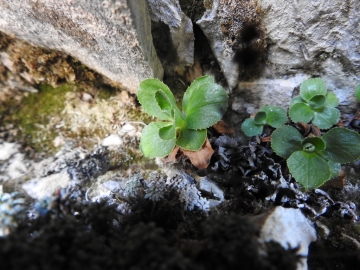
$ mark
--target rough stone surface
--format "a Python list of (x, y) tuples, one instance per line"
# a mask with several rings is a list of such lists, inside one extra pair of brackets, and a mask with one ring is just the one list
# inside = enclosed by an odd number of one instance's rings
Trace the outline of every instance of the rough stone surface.
[[(360, 10), (360, 2), (355, 0), (341, 1), (342, 0), (327, 1), (323, 0), (303, 1), (263, 0), (253, 1), (214, 0), (211, 8), (207, 10), (202, 18), (196, 22), (205, 34), (225, 76), (235, 102), (232, 106), (239, 112), (239, 107), (244, 112), (250, 113), (266, 104), (273, 104), (287, 108), (296, 88), (303, 80), (313, 76), (320, 77), (324, 79), (330, 91), (334, 91), (340, 100), (340, 109), (344, 112), (353, 112), (357, 104), (353, 93), (355, 86), (360, 82), (360, 31), (358, 14)], [(236, 64), (248, 56), (244, 54), (236, 54), (236, 49), (250, 47), (257, 43), (257, 48), (261, 48), (262, 42), (262, 30), (266, 39), (266, 61), (262, 62), (261, 66), (257, 66), (257, 77), (245, 79), (240, 76), (245, 70)], [(245, 14), (243, 20), (226, 21), (227, 16), (231, 17), (231, 12), (240, 13), (250, 7), (242, 7), (243, 2), (256, 2), (256, 11), (253, 16), (258, 16), (261, 21), (261, 30), (253, 32), (254, 40), (247, 44), (240, 44), (249, 35), (248, 31), (242, 32), (245, 28), (240, 27), (241, 23), (246, 26), (248, 21), (254, 24), (252, 28), (256, 30), (257, 21)], [(226, 10), (230, 6), (234, 6), (236, 8)], [(230, 35), (233, 41), (229, 40)]]
[(156, 22), (160, 21), (164, 23), (169, 26), (170, 30), (171, 39), (174, 47), (177, 53), (179, 64), (183, 66), (188, 66), (194, 64), (194, 39), (193, 26), (191, 21), (181, 10), (180, 5), (178, 0), (148, 0), (149, 10), (151, 15), (151, 19)]
[(232, 61), (234, 54), (233, 52), (225, 52), (225, 38), (223, 32), (222, 34), (221, 26), (218, 19), (219, 0), (213, 0), (212, 8), (207, 10), (201, 19), (196, 22), (200, 27), (206, 36), (209, 42), (215, 56), (218, 61), (221, 68), (227, 80), (230, 90), (237, 86), (237, 79), (239, 75), (239, 69), (237, 64)]
[(40, 200), (52, 195), (56, 190), (62, 188), (66, 188), (70, 180), (69, 174), (65, 173), (56, 173), (58, 174), (53, 174), (46, 177), (31, 180), (22, 185), (22, 188), (26, 191), (28, 195), (35, 199)]
[[(268, 241), (273, 240), (281, 244), (285, 248), (295, 248), (299, 246), (298, 255), (308, 256), (308, 248), (311, 242), (316, 241), (317, 238), (315, 229), (308, 219), (302, 214), (300, 209), (286, 208), (279, 206), (265, 216), (263, 220), (263, 224), (261, 228), (260, 237), (263, 241)], [(296, 269), (303, 270), (307, 269), (306, 258), (303, 258)]]
[[(270, 104), (279, 105), (279, 99), (282, 107), (287, 108), (292, 95), (287, 85), (283, 87), (280, 82), (284, 80), (296, 81), (296, 77), (302, 76), (306, 79), (312, 76), (318, 76), (324, 79), (330, 91), (334, 91), (340, 100), (340, 107), (343, 112), (353, 112), (357, 104), (354, 95), (354, 89), (360, 80), (360, 34), (359, 21), (360, 2), (355, 0), (343, 1), (339, 0), (329, 1), (304, 1), (258, 0), (263, 15), (262, 23), (265, 27), (266, 36), (268, 44), (268, 60), (261, 78), (248, 84), (240, 83), (234, 94), (240, 97), (249, 92), (259, 93), (263, 91), (259, 101), (255, 98), (247, 102), (261, 105)], [(265, 77), (267, 83), (263, 84)], [(275, 92), (274, 85), (277, 85)]]
[(152, 43), (150, 18), (146, 2), (142, 0), (134, 0), (130, 1), (122, 0), (89, 1), (83, 0), (78, 1), (32, 0), (21, 1), (17, 0), (10, 1), (0, 0), (0, 30), (9, 34), (14, 34), (18, 37), (39, 46), (62, 51), (75, 57), (91, 68), (119, 83), (130, 91), (135, 92), (141, 80), (150, 77), (162, 77), (163, 70)]

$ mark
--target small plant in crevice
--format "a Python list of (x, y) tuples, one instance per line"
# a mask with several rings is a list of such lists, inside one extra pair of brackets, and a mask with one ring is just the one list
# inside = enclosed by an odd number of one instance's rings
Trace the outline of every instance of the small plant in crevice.
[(334, 93), (328, 91), (325, 82), (319, 78), (312, 78), (304, 81), (300, 87), (300, 94), (292, 99), (289, 108), (289, 116), (293, 122), (302, 122), (307, 123), (311, 122), (321, 129), (327, 129), (338, 123), (340, 116), (339, 110), (335, 108), (339, 104), (339, 100)]
[[(247, 136), (261, 135), (262, 131), (262, 127), (267, 124), (277, 128), (271, 135), (271, 147), (278, 156), (287, 159), (287, 165), (291, 174), (297, 182), (301, 184), (306, 188), (315, 188), (320, 186), (329, 180), (338, 176), (341, 169), (341, 164), (350, 163), (360, 158), (360, 135), (356, 132), (340, 127), (330, 128), (339, 122), (340, 118), (340, 113), (336, 106), (340, 103), (334, 93), (327, 92), (327, 88), (323, 80), (319, 78), (312, 78), (304, 81), (300, 87), (300, 95), (292, 98), (289, 108), (289, 114), (290, 118), (293, 122), (305, 127), (307, 123), (312, 122), (314, 129), (305, 139), (302, 134), (295, 128), (289, 125), (283, 125), (286, 121), (278, 126), (271, 125), (268, 118), (269, 113), (264, 113), (265, 109), (268, 105), (260, 109), (253, 119), (248, 119), (243, 123), (242, 128)], [(360, 86), (357, 86), (355, 93), (360, 99)], [(330, 129), (330, 130), (321, 136), (321, 132), (317, 129)]]
[(161, 122), (153, 122), (146, 126), (142, 132), (140, 144), (140, 149), (145, 156), (151, 158), (160, 157), (164, 157), (170, 154), (176, 145), (185, 150), (196, 151), (200, 150), (205, 142), (207, 135), (207, 128), (217, 123), (225, 112), (228, 104), (228, 96), (225, 90), (219, 85), (215, 83), (213, 77), (208, 76), (204, 76), (195, 80), (188, 88), (184, 95), (182, 103), (182, 110), (178, 107), (175, 99), (172, 93), (168, 87), (158, 79), (147, 79), (141, 82), (138, 91), (138, 99), (144, 111), (150, 115), (162, 120)]
[(320, 186), (326, 181), (339, 175), (342, 164), (352, 162), (360, 158), (360, 135), (356, 132), (352, 131), (348, 129), (339, 127), (331, 129), (321, 137), (311, 136), (304, 138), (298, 130), (291, 126), (282, 126), (273, 132), (271, 138), (271, 146), (277, 155), (287, 159), (287, 164), (290, 172), (295, 179), (306, 188), (312, 188)]
[(276, 128), (286, 123), (287, 117), (285, 110), (283, 108), (276, 106), (265, 105), (259, 109), (259, 111), (255, 114), (253, 118), (248, 118), (242, 123), (241, 127), (244, 133), (248, 136), (256, 136), (262, 134), (264, 126), (267, 125)]

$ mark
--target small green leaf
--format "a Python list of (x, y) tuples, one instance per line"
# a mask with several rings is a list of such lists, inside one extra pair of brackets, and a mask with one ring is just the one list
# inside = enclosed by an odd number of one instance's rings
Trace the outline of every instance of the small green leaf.
[(226, 110), (228, 105), (228, 96), (226, 92), (220, 85), (213, 83), (203, 83), (195, 90), (197, 91), (192, 91), (191, 95), (187, 95), (189, 100), (184, 103), (183, 110), (186, 116), (187, 127), (190, 129), (203, 129), (207, 128), (211, 126), (219, 121)]
[(301, 144), (302, 144), (304, 152), (308, 150), (304, 149), (306, 144), (307, 144), (309, 148), (309, 144), (313, 146), (313, 151), (309, 151), (307, 152), (321, 151), (325, 149), (326, 148), (326, 144), (324, 140), (322, 138), (318, 137), (306, 137), (306, 138), (302, 140)]
[(198, 130), (184, 128), (180, 130), (179, 136), (176, 141), (176, 145), (177, 145), (183, 149), (192, 151), (196, 151), (200, 150), (206, 139), (207, 134), (207, 130), (206, 129)]
[(260, 125), (264, 125), (268, 122), (266, 122), (267, 118), (267, 113), (263, 111), (260, 111), (255, 114), (254, 119), (255, 124)]
[(321, 108), (325, 105), (326, 97), (323, 95), (316, 95), (312, 97), (309, 102), (310, 107), (314, 108), (315, 109)]
[(190, 100), (194, 92), (198, 91), (198, 90), (203, 84), (208, 83), (214, 83), (214, 78), (211, 76), (203, 76), (194, 80), (192, 83), (187, 89), (183, 97), (182, 106), (183, 110), (187, 107)]
[[(143, 108), (144, 111), (149, 114), (162, 120), (173, 120), (166, 111), (164, 113), (164, 109), (169, 107), (170, 103), (174, 112), (179, 111), (175, 99), (172, 93), (168, 87), (164, 83), (157, 79), (146, 79), (141, 82), (137, 91), (138, 99)], [(158, 106), (161, 105), (162, 107)]]
[(296, 103), (291, 107), (289, 111), (289, 115), (291, 119), (294, 123), (301, 122), (308, 123), (312, 120), (314, 116), (314, 112), (313, 110), (308, 104), (304, 103)]
[(355, 95), (358, 101), (360, 101), (360, 84), (358, 84), (355, 89)]
[(326, 100), (324, 106), (329, 107), (335, 107), (339, 105), (339, 100), (336, 95), (332, 92), (328, 92), (326, 95)]
[(259, 110), (267, 113), (267, 124), (275, 128), (279, 127), (283, 125), (287, 122), (287, 116), (286, 112), (283, 108), (276, 106), (265, 105), (264, 107)]
[(158, 105), (163, 112), (164, 113), (169, 116), (172, 117), (172, 115), (171, 111), (173, 111), (173, 107), (168, 99), (165, 95), (163, 91), (161, 90), (160, 90), (155, 93), (155, 100), (157, 101)]
[(325, 134), (322, 137), (326, 144), (327, 145), (324, 151), (321, 152), (321, 155), (325, 157), (328, 160), (338, 163), (342, 164), (352, 162), (360, 158), (360, 136), (357, 132), (344, 128), (337, 127), (331, 129)]
[(173, 123), (169, 123), (169, 125), (168, 126), (164, 126), (159, 129), (159, 137), (164, 140), (174, 140), (176, 137), (175, 125)]
[(303, 99), (302, 99), (300, 95), (296, 96), (291, 100), (289, 107), (290, 108), (294, 105), (298, 103), (305, 103), (307, 102)]
[(290, 172), (297, 182), (301, 184), (306, 188), (315, 188), (320, 186), (331, 177), (331, 171), (328, 162), (321, 157), (315, 153), (310, 153), (303, 151), (297, 151), (292, 154), (287, 161), (287, 164)]
[(302, 150), (302, 146), (301, 142), (303, 138), (299, 131), (296, 129), (290, 126), (283, 126), (279, 128), (278, 128), (272, 133), (271, 138), (271, 146), (273, 150), (274, 150), (276, 154), (282, 157), (287, 158), (294, 152), (297, 151)]
[(312, 123), (317, 126), (321, 129), (327, 129), (331, 127), (337, 123), (340, 119), (340, 113), (338, 109), (331, 107), (325, 107), (320, 110), (316, 110), (314, 113), (314, 117), (313, 118)]
[(318, 78), (311, 78), (313, 79), (308, 79), (303, 82), (302, 83), (300, 87), (300, 95), (305, 101), (310, 102), (311, 98), (312, 98), (317, 95), (323, 95), (325, 96), (327, 92), (327, 88), (325, 83), (322, 79)]
[(159, 135), (160, 129), (168, 126), (170, 123), (162, 122), (152, 122), (143, 129), (140, 142), (140, 149), (144, 156), (151, 158), (167, 156), (175, 147), (175, 139), (169, 140), (163, 140)]
[(250, 137), (254, 136), (261, 135), (263, 131), (263, 125), (257, 125), (254, 120), (255, 119), (249, 118), (242, 123), (241, 128), (245, 134), (245, 135)]

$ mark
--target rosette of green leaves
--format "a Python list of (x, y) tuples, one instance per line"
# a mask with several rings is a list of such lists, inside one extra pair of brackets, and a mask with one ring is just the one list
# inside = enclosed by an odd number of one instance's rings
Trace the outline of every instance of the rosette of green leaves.
[(287, 116), (285, 111), (282, 107), (266, 105), (259, 109), (259, 111), (255, 114), (254, 118), (249, 118), (244, 121), (241, 126), (242, 130), (248, 137), (260, 135), (263, 131), (264, 125), (269, 125), (275, 128), (279, 127), (285, 124), (287, 120)]
[(271, 138), (271, 146), (276, 154), (287, 159), (287, 164), (290, 172), (295, 180), (307, 188), (315, 188), (321, 186), (324, 182), (339, 175), (341, 164), (352, 162), (360, 158), (360, 136), (358, 133), (348, 129), (339, 127), (331, 129), (321, 137), (308, 137), (304, 138), (297, 129), (291, 126), (282, 126), (273, 132)]
[(303, 82), (300, 87), (300, 95), (293, 98), (290, 104), (289, 115), (293, 122), (300, 122), (309, 123), (310, 121), (321, 129), (327, 129), (329, 128), (338, 122), (340, 118), (340, 114), (339, 110), (335, 108), (339, 103), (339, 101), (335, 94), (331, 92), (327, 92), (327, 88), (325, 83), (322, 79), (318, 78), (311, 78), (313, 79), (308, 79)]
[(168, 87), (158, 79), (147, 79), (141, 82), (137, 93), (139, 101), (145, 112), (163, 121), (160, 122), (153, 122), (146, 126), (142, 132), (140, 144), (140, 149), (144, 155), (151, 158), (167, 156), (173, 149), (176, 145), (183, 149), (193, 151), (199, 151), (206, 139), (207, 133), (206, 129), (219, 121), (227, 109), (228, 101), (228, 96), (225, 90), (219, 85), (215, 83), (213, 77), (208, 76), (204, 76), (195, 80), (188, 88), (184, 95), (182, 103), (182, 111), (177, 105), (174, 96)]

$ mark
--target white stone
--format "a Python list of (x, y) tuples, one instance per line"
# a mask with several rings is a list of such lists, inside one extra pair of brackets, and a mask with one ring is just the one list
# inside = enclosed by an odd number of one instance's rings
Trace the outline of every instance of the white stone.
[(14, 154), (17, 152), (18, 152), (19, 145), (18, 145), (14, 143), (2, 142), (4, 143), (0, 143), (0, 160), (4, 161), (8, 159)]
[(119, 135), (115, 134), (111, 134), (111, 135), (105, 138), (102, 143), (103, 146), (119, 146), (123, 144), (123, 140), (121, 139)]
[(58, 173), (50, 175), (45, 177), (39, 178), (35, 178), (28, 181), (22, 185), (22, 188), (26, 191), (29, 196), (35, 199), (40, 200), (48, 196), (50, 196), (59, 188), (66, 188), (70, 180), (70, 179), (69, 175), (65, 172), (61, 173)]
[[(263, 217), (260, 238), (264, 242), (273, 240), (281, 244), (286, 249), (290, 247), (293, 248), (300, 247), (298, 253), (300, 255), (307, 256), (310, 243), (317, 240), (316, 232), (313, 225), (302, 213), (300, 209), (286, 208), (279, 206)], [(298, 264), (297, 270), (307, 270), (307, 265), (306, 258), (303, 258)]]

